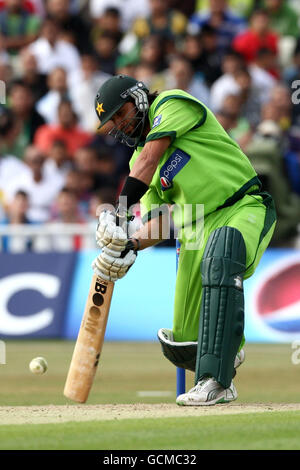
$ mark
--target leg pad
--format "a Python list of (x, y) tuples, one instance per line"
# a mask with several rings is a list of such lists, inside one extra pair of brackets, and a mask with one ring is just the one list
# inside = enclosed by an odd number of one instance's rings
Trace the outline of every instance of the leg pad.
[(243, 278), (246, 267), (246, 248), (242, 235), (237, 229), (225, 226), (214, 231), (209, 238), (206, 246), (201, 264), (201, 271), (203, 290), (200, 315), (195, 381), (196, 383), (203, 377), (212, 375), (224, 388), (228, 388), (235, 374), (234, 361), (243, 337), (244, 325), (244, 303)]

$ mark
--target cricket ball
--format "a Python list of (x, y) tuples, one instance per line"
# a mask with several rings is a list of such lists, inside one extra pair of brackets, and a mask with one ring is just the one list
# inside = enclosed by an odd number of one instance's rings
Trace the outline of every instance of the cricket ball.
[(47, 370), (48, 369), (48, 365), (46, 359), (42, 357), (37, 357), (33, 359), (32, 359), (29, 365), (29, 368), (32, 373), (36, 375), (40, 375), (44, 374)]

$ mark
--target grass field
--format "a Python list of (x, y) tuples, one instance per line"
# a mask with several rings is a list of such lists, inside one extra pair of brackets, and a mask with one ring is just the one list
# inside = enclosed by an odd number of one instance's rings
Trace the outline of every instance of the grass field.
[[(226, 406), (186, 408), (174, 405), (176, 384), (175, 369), (162, 355), (157, 343), (105, 343), (96, 378), (87, 404), (78, 406), (67, 400), (63, 395), (64, 384), (74, 345), (71, 341), (8, 341), (7, 346), (7, 365), (0, 365), (0, 449), (230, 449), (300, 449), (300, 365), (293, 365), (291, 361), (292, 350), (290, 345), (246, 345), (246, 362), (239, 369), (235, 382), (239, 396), (237, 401)], [(49, 365), (49, 371), (43, 376), (33, 376), (27, 366), (34, 356), (45, 356)], [(192, 386), (193, 374), (187, 374), (187, 387)]]

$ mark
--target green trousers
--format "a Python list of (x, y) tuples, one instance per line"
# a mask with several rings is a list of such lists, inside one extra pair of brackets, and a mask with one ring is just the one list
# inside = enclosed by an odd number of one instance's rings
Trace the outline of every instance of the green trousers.
[(200, 266), (206, 243), (211, 233), (222, 226), (230, 226), (236, 228), (242, 233), (246, 247), (246, 270), (244, 279), (249, 278), (254, 272), (271, 239), (276, 224), (276, 215), (273, 200), (267, 192), (253, 195), (246, 195), (233, 205), (215, 211), (204, 218), (202, 237), (202, 242), (195, 247), (191, 240), (191, 232), (196, 231), (196, 222), (188, 229), (182, 229), (178, 237), (181, 244), (176, 283), (173, 328), (174, 342), (198, 341), (199, 320), (202, 292), (201, 268)]

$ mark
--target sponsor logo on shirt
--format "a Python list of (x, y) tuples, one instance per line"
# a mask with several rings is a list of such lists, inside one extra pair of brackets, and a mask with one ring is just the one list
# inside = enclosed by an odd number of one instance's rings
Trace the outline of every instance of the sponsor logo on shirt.
[(160, 170), (160, 175), (161, 189), (164, 191), (171, 188), (173, 185), (172, 181), (179, 171), (187, 164), (191, 157), (186, 153), (180, 149), (176, 149), (170, 156)]
[(152, 128), (153, 128), (157, 127), (160, 123), (162, 118), (162, 114), (159, 115), (154, 118)]
[(172, 184), (166, 177), (162, 177), (160, 178), (162, 189), (163, 187), (163, 190), (170, 188), (172, 185)]

